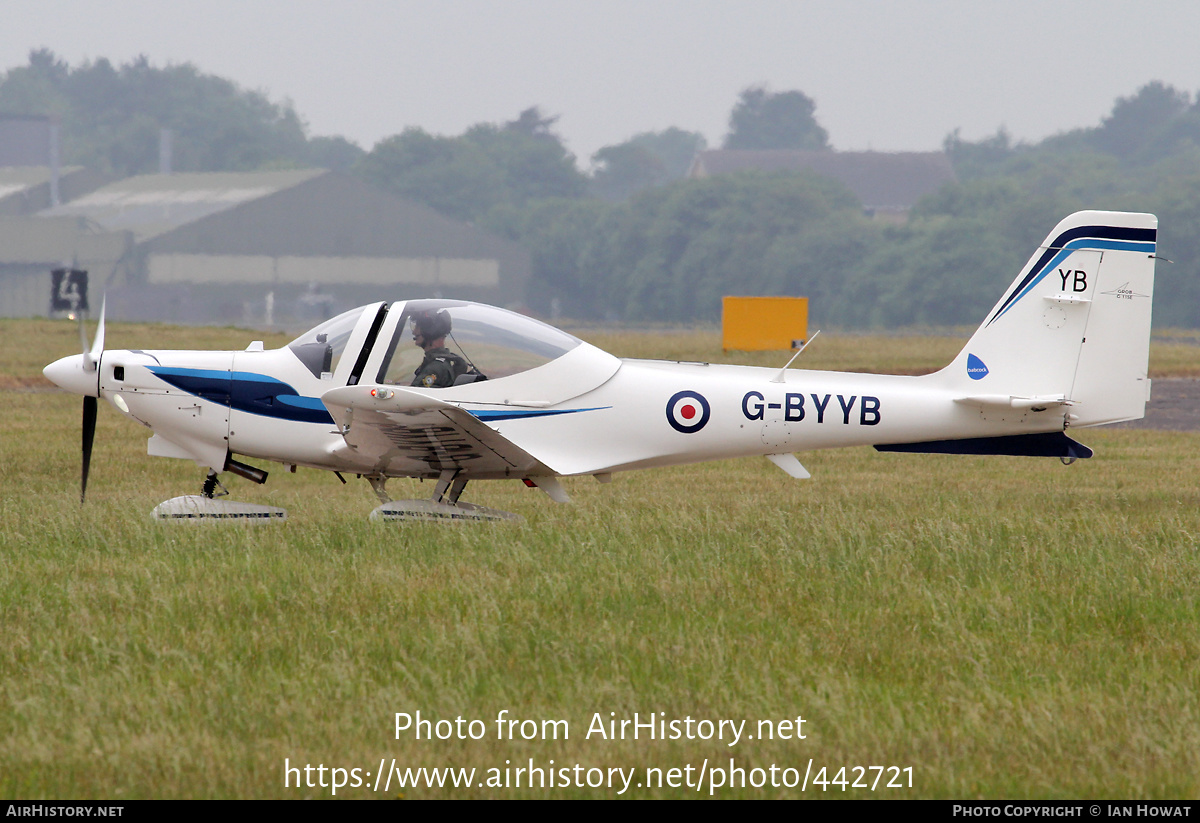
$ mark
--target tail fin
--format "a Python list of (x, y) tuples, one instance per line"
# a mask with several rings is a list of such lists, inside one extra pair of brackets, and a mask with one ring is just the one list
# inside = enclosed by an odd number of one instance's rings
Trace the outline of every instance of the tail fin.
[(1039, 404), (1058, 402), (1065, 406), (1068, 425), (1085, 426), (1142, 418), (1149, 395), (1148, 360), (1157, 227), (1157, 218), (1151, 214), (1086, 211), (1067, 216), (1047, 237), (953, 363), (940, 373), (958, 389), (986, 404), (992, 399)]

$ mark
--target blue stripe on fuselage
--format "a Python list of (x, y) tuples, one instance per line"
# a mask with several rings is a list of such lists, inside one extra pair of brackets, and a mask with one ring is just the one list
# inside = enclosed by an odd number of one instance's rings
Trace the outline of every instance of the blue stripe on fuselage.
[[(231, 409), (261, 416), (292, 421), (330, 424), (334, 422), (320, 398), (299, 395), (292, 386), (269, 376), (255, 373), (235, 371), (152, 366), (148, 369), (161, 379), (181, 390), (219, 405), (227, 406)], [(484, 422), (543, 417), (604, 409), (609, 407), (553, 410), (466, 410), (475, 417)]]
[(298, 422), (333, 424), (333, 419), (319, 398), (299, 395), (292, 386), (269, 376), (249, 372), (152, 366), (148, 369), (161, 379), (181, 390), (214, 403), (227, 406), (231, 409), (261, 416)]

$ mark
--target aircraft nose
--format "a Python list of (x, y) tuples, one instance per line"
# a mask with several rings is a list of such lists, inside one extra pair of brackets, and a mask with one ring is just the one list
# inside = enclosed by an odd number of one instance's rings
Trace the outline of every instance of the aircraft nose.
[(64, 357), (50, 364), (42, 370), (45, 377), (60, 387), (70, 392), (84, 396), (99, 397), (98, 367), (89, 371), (85, 369), (85, 357), (82, 353)]

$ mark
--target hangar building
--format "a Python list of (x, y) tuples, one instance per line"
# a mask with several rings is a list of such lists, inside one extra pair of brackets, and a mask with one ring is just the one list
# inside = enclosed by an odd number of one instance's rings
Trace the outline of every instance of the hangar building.
[[(365, 302), (431, 296), (458, 297), (509, 306), (520, 301), (531, 270), (528, 252), (514, 243), (377, 190), (357, 180), (324, 169), (242, 173), (190, 173), (143, 175), (108, 184), (23, 220), (22, 224), (59, 225), (58, 235), (47, 228), (31, 237), (23, 256), (59, 265), (76, 260), (80, 267), (94, 266), (90, 289), (107, 291), (109, 316), (120, 319), (281, 324), (319, 319)], [(104, 237), (104, 252), (119, 248), (116, 258), (96, 264), (90, 249), (80, 249), (81, 237)], [(0, 244), (0, 273), (7, 282), (13, 262)], [(48, 310), (49, 267), (43, 267), (43, 299), (38, 314)], [(0, 237), (23, 229), (0, 218)], [(0, 312), (11, 313), (0, 293)]]
[(103, 176), (80, 167), (72, 166), (61, 168), (55, 181), (53, 168), (46, 166), (0, 166), (0, 216), (30, 215), (50, 207), (52, 203), (52, 190), (57, 187), (60, 202), (76, 198), (99, 187), (107, 181)]
[(50, 166), (0, 166), (0, 316), (30, 316), (47, 313), (49, 297), (49, 270), (64, 265), (76, 265), (98, 271), (107, 271), (125, 255), (128, 238), (121, 234), (114, 234), (75, 218), (43, 219), (32, 215), (51, 207), (54, 189), (61, 199), (82, 196), (106, 182), (102, 176), (79, 167), (66, 167), (58, 170), (57, 179)]

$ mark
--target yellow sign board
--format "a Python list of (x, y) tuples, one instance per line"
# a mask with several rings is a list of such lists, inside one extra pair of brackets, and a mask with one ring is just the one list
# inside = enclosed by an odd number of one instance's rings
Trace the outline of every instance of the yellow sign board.
[(797, 349), (807, 341), (808, 301), (807, 297), (744, 297), (726, 296), (722, 298), (723, 310), (723, 349), (747, 351)]

